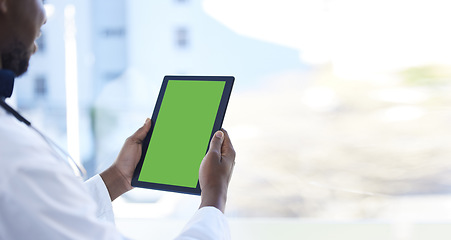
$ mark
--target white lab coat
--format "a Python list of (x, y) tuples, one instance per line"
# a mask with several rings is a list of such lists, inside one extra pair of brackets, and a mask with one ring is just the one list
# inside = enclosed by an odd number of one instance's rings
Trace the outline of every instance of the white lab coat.
[[(96, 175), (84, 184), (73, 173), (69, 166), (57, 156), (47, 143), (36, 132), (17, 120), (0, 107), (0, 239), (75, 239), (79, 240), (88, 239), (125, 239), (114, 226), (114, 217), (108, 192), (100, 176)], [(181, 240), (208, 239), (230, 239), (230, 233), (224, 214), (214, 207), (206, 207), (198, 210), (177, 238)]]

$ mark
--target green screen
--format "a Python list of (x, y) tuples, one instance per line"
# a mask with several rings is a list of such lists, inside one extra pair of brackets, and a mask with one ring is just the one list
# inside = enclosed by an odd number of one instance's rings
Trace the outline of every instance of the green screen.
[(225, 81), (191, 81), (169, 80), (165, 92), (150, 141), (149, 145), (138, 180), (141, 181), (195, 188), (197, 186), (199, 166), (206, 152), (225, 84)]

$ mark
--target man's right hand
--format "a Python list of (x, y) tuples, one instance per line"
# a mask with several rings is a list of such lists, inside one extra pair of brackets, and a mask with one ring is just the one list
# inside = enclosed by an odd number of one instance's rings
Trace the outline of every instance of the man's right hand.
[(216, 132), (210, 143), (210, 147), (201, 164), (199, 172), (199, 180), (202, 193), (201, 194), (201, 203), (200, 208), (208, 206), (213, 206), (224, 212), (227, 198), (227, 192), (233, 169), (235, 162), (235, 152), (234, 150), (228, 134), (224, 129)]

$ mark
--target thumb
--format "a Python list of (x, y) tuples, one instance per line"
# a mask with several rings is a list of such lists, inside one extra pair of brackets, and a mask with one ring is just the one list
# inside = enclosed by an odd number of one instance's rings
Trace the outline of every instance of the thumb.
[(150, 129), (151, 125), (151, 120), (148, 118), (147, 118), (143, 126), (136, 131), (131, 137), (132, 138), (137, 142), (139, 142), (143, 141), (147, 134)]
[(210, 144), (210, 148), (209, 151), (215, 151), (219, 153), (221, 153), (221, 150), (222, 144), (224, 140), (224, 133), (220, 130), (216, 132), (213, 137)]

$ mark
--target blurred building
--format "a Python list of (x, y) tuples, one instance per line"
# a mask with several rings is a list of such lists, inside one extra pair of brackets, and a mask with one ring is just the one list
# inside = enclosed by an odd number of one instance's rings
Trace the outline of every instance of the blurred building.
[(66, 1), (48, 0), (45, 5), (50, 14), (47, 23), (42, 29), (42, 36), (38, 41), (40, 49), (32, 58), (28, 73), (16, 82), (15, 94), (14, 98), (20, 111), (27, 115), (38, 128), (42, 129), (53, 139), (65, 148), (66, 144), (66, 95), (65, 82), (68, 65), (65, 59), (68, 51), (66, 41), (68, 15), (64, 13), (71, 4), (75, 9), (76, 62), (78, 83), (80, 148), (80, 158), (90, 175), (103, 169), (113, 161), (125, 138), (135, 131), (152, 112), (158, 90), (164, 75), (175, 74), (220, 75), (234, 75), (236, 79), (235, 91), (248, 90), (254, 88), (264, 76), (290, 70), (301, 70), (306, 67), (300, 62), (297, 50), (259, 41), (239, 35), (217, 22), (204, 12), (201, 0), (177, 0), (159, 1), (137, 0), (132, 1), (120, 0), (70, 0)]

